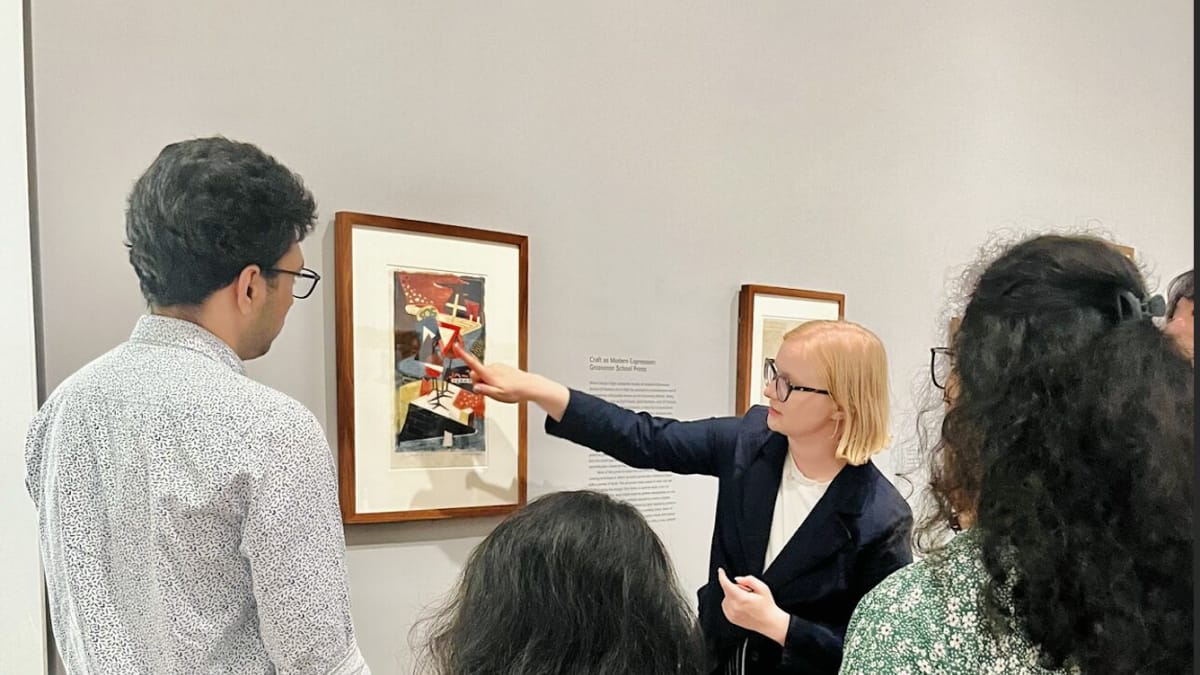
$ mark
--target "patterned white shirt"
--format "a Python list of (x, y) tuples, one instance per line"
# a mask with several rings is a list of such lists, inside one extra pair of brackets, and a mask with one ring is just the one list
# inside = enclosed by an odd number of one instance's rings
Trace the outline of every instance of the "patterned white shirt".
[(38, 509), (42, 553), (55, 638), (69, 674), (229, 673), (368, 674), (353, 633), (344, 560), (344, 538), (336, 500), (336, 478), (330, 450), (315, 416), (295, 400), (245, 376), (242, 362), (228, 345), (195, 323), (159, 316), (143, 316), (129, 340), (80, 370), (60, 385), (34, 418), (26, 443), (27, 487)]

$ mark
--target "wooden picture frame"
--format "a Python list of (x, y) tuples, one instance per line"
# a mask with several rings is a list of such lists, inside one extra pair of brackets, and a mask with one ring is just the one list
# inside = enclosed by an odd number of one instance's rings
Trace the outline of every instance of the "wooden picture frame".
[(843, 320), (845, 315), (845, 296), (840, 293), (748, 284), (742, 286), (739, 293), (738, 332), (738, 345), (736, 369), (736, 413), (741, 416), (753, 405), (761, 400), (763, 358), (774, 357), (784, 332), (808, 320)]
[(339, 499), (345, 524), (502, 515), (526, 503), (526, 405), (498, 404), (474, 393), (464, 362), (453, 355), (456, 344), (486, 361), (500, 361), (526, 368), (527, 328), (528, 238), (521, 235), (353, 212), (335, 214), (335, 290)]

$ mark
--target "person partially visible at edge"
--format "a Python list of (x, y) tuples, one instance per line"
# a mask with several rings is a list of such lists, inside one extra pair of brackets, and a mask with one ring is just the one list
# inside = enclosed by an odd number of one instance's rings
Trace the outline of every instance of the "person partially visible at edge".
[(27, 488), (38, 510), (41, 550), (55, 640), (68, 673), (188, 674), (205, 672), (361, 675), (369, 672), (357, 647), (351, 619), (332, 454), (314, 414), (293, 399), (246, 376), (242, 362), (267, 354), (294, 300), (311, 294), (320, 276), (306, 268), (299, 243), (314, 228), (315, 201), (298, 176), (253, 145), (215, 137), (168, 144), (131, 189), (126, 216), (127, 251), (150, 311), (135, 324), (130, 339), (79, 370), (56, 388), (34, 418), (26, 442)]
[(841, 661), (844, 630), (857, 601), (883, 578), (911, 561), (912, 511), (896, 489), (869, 460), (887, 444), (889, 404), (886, 353), (878, 337), (860, 325), (843, 321), (810, 321), (787, 333), (777, 355), (764, 363), (764, 393), (770, 405), (753, 407), (743, 416), (684, 422), (636, 413), (548, 379), (501, 364), (484, 364), (460, 349), (457, 354), (471, 367), (476, 391), (501, 402), (533, 401), (547, 412), (546, 432), (606, 453), (630, 466), (718, 477), (718, 492), (707, 584), (699, 590), (699, 617), (716, 674), (835, 673)]
[[(947, 369), (934, 368), (934, 385), (945, 388), (950, 400), (930, 456), (930, 509), (918, 530), (918, 541), (929, 556), (885, 580), (862, 600), (849, 626), (843, 675), (891, 673), (1001, 673), (1172, 674), (1193, 672), (1193, 523), (1194, 387), (1191, 367), (1174, 344), (1151, 320), (1165, 309), (1162, 296), (1150, 296), (1135, 265), (1100, 239), (1041, 235), (1009, 247), (972, 283), (960, 326), (945, 349)], [(945, 542), (949, 522), (966, 528)]]
[(1165, 331), (1174, 338), (1179, 346), (1194, 363), (1194, 270), (1189, 270), (1172, 279), (1168, 287), (1168, 294)]
[(413, 627), (420, 674), (434, 675), (703, 675), (705, 670), (704, 644), (693, 609), (680, 591), (675, 571), (662, 543), (637, 508), (592, 490), (545, 494), (504, 520), (472, 551), (452, 592)]

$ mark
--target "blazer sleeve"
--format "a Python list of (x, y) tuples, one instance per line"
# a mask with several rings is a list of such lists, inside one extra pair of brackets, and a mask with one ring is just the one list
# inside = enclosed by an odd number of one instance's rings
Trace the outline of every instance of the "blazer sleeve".
[[(906, 504), (900, 503), (889, 515), (886, 526), (882, 528), (879, 535), (863, 545), (857, 554), (850, 587), (851, 611), (866, 594), (888, 576), (912, 562), (911, 536), (913, 523), (911, 512)], [(837, 674), (841, 665), (847, 624), (832, 625), (817, 623), (792, 615), (779, 667), (781, 673), (822, 673)]]
[(791, 674), (807, 674), (836, 675), (840, 667), (846, 626), (824, 624), (807, 620), (793, 614), (790, 619), (789, 626), (779, 666), (777, 672)]
[(547, 415), (544, 428), (548, 434), (565, 439), (604, 453), (632, 467), (649, 468), (683, 474), (722, 475), (726, 467), (731, 464), (741, 419), (735, 417), (717, 418), (686, 422), (634, 412), (580, 391), (571, 390), (568, 405), (560, 421), (556, 422)]
[(907, 504), (903, 504), (881, 535), (862, 549), (857, 559), (858, 563), (854, 578), (856, 584), (853, 588), (855, 604), (884, 579), (913, 561), (912, 544), (913, 516)]

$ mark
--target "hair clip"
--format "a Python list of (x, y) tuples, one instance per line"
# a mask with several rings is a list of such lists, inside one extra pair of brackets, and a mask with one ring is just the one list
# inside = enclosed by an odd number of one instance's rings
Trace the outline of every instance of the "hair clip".
[(1165, 315), (1166, 309), (1166, 302), (1164, 298), (1161, 294), (1156, 294), (1151, 297), (1143, 301), (1142, 306), (1143, 312), (1151, 317), (1161, 317)]
[(1134, 321), (1156, 317), (1165, 316), (1166, 303), (1162, 295), (1158, 294), (1139, 300), (1133, 293), (1127, 290), (1121, 290), (1117, 296), (1117, 312), (1119, 321)]

